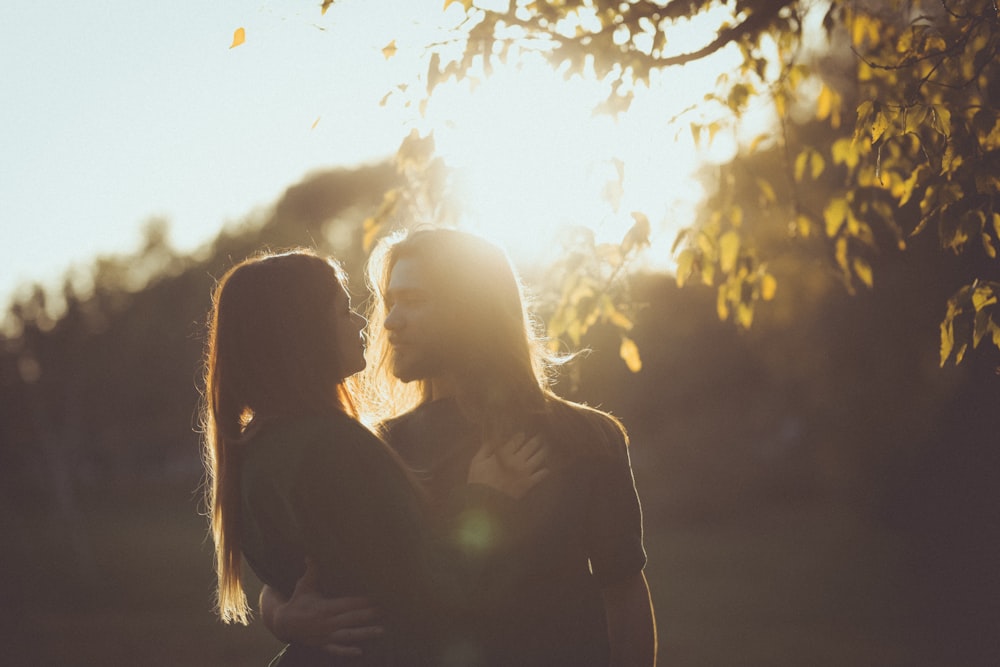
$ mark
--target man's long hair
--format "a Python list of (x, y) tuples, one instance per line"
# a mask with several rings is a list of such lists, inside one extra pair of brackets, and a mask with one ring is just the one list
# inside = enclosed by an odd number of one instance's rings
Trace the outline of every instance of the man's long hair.
[(344, 273), (338, 265), (309, 251), (299, 250), (281, 254), (262, 255), (240, 262), (224, 275), (214, 290), (206, 348), (201, 422), (206, 479), (205, 490), (211, 528), (215, 544), (218, 613), (225, 622), (247, 623), (250, 610), (241, 583), (240, 507), (241, 503), (240, 473), (241, 455), (248, 435), (261, 421), (284, 416), (341, 412), (356, 414), (336, 348), (336, 303), (343, 298)]
[(584, 445), (595, 444), (599, 447), (611, 439), (625, 437), (620, 425), (611, 415), (559, 398), (551, 389), (555, 370), (566, 358), (552, 354), (546, 347), (537, 323), (531, 318), (521, 283), (507, 255), (499, 247), (476, 235), (447, 228), (428, 228), (386, 238), (370, 257), (367, 279), (372, 294), (368, 311), (369, 328), (368, 367), (363, 377), (363, 409), (374, 424), (401, 415), (431, 398), (430, 384), (426, 379), (404, 384), (392, 374), (392, 349), (384, 326), (387, 313), (385, 298), (393, 268), (403, 258), (417, 261), (428, 280), (428, 290), (448, 316), (448, 322), (453, 328), (448, 340), (453, 358), (450, 366), (458, 382), (456, 398), (463, 413), (492, 437), (505, 437), (543, 416), (554, 417), (563, 435)]

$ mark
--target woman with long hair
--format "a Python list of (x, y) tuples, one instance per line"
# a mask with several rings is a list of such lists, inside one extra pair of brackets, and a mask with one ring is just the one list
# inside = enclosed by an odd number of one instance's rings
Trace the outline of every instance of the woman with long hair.
[[(251, 258), (228, 270), (215, 289), (207, 340), (202, 418), (210, 525), (215, 544), (219, 616), (226, 622), (247, 623), (250, 611), (240, 576), (243, 557), (262, 582), (288, 596), (305, 572), (307, 558), (315, 565), (315, 586), (330, 597), (363, 594), (382, 610), (385, 636), (365, 647), (363, 657), (351, 665), (435, 665), (446, 634), (461, 618), (460, 571), (427, 539), (421, 508), (421, 492), (409, 471), (384, 443), (360, 423), (348, 383), (351, 376), (364, 368), (363, 319), (352, 310), (343, 272), (336, 263), (304, 250)], [(469, 479), (510, 491), (504, 484), (512, 473), (522, 485), (544, 477), (534, 449), (512, 440), (500, 448), (533, 460), (533, 467), (497, 466), (494, 445), (487, 444), (470, 468)], [(281, 665), (338, 664), (336, 658), (319, 650), (292, 644), (282, 655)]]

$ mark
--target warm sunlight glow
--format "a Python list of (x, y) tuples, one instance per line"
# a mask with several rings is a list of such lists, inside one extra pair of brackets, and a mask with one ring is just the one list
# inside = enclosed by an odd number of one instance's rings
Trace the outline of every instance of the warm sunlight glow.
[[(455, 171), (456, 191), (466, 216), (463, 224), (505, 245), (517, 261), (543, 262), (556, 247), (559, 231), (571, 226), (585, 226), (593, 229), (599, 242), (619, 242), (633, 223), (632, 212), (643, 212), (653, 224), (653, 247), (639, 261), (650, 268), (668, 270), (674, 268), (670, 248), (679, 230), (691, 224), (706, 190), (694, 176), (703, 165), (724, 162), (736, 152), (736, 137), (732, 131), (716, 132), (710, 142), (704, 135), (697, 146), (690, 130), (691, 123), (709, 123), (710, 111), (703, 108), (704, 95), (714, 88), (717, 75), (735, 65), (739, 55), (724, 51), (711, 58), (658, 73), (648, 87), (638, 88), (630, 110), (616, 118), (592, 112), (607, 95), (607, 86), (593, 76), (568, 78), (552, 69), (538, 53), (524, 52), (508, 64), (495, 63), (491, 76), (438, 85), (426, 110), (424, 131), (433, 131), (438, 152)], [(697, 43), (688, 30), (680, 29), (686, 40), (677, 47)]]

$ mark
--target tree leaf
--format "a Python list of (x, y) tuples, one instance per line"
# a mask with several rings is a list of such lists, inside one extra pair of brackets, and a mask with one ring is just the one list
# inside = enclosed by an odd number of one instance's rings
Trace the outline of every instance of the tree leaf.
[(886, 114), (881, 110), (875, 112), (872, 124), (872, 136), (871, 143), (876, 144), (888, 128), (889, 124), (889, 121)]
[(807, 148), (802, 150), (796, 158), (794, 169), (794, 178), (796, 182), (802, 182), (810, 152), (810, 148)]
[(995, 259), (997, 257), (997, 253), (996, 249), (993, 244), (992, 238), (987, 233), (983, 232), (981, 235), (983, 247), (986, 253), (991, 259)]
[(832, 238), (837, 235), (848, 215), (849, 207), (846, 200), (842, 198), (834, 198), (828, 204), (824, 211), (824, 218), (826, 225), (826, 232), (828, 237)]
[(397, 52), (396, 40), (392, 40), (392, 41), (382, 48), (381, 52), (385, 59), (387, 60), (393, 57)]
[(626, 336), (622, 337), (619, 353), (620, 358), (624, 361), (631, 372), (638, 373), (642, 367), (642, 363), (638, 347), (632, 339)]
[(765, 301), (771, 301), (775, 296), (777, 288), (777, 281), (775, 277), (769, 273), (765, 273), (761, 279), (761, 288), (760, 286), (761, 298)]
[(973, 291), (971, 298), (972, 303), (974, 308), (977, 313), (981, 311), (986, 307), (997, 303), (997, 295), (992, 286), (985, 284), (980, 284)]
[(770, 204), (775, 203), (777, 199), (774, 188), (769, 181), (763, 178), (757, 178), (757, 184), (764, 202)]
[(952, 351), (954, 346), (954, 334), (953, 321), (949, 316), (940, 324), (940, 366), (944, 366)]
[(989, 312), (985, 310), (981, 310), (975, 314), (973, 328), (973, 348), (977, 348), (982, 339), (990, 329), (990, 316)]
[(677, 262), (676, 279), (678, 287), (683, 287), (692, 272), (695, 256), (694, 250), (687, 248), (680, 252), (677, 258)]
[(237, 47), (241, 45), (245, 42), (245, 29), (242, 27), (238, 27), (234, 32), (230, 49)]
[(860, 257), (855, 257), (852, 262), (854, 272), (863, 283), (869, 288), (873, 288), (873, 273), (870, 264), (864, 259)]
[(720, 269), (725, 273), (731, 272), (735, 267), (739, 252), (740, 246), (740, 237), (738, 233), (733, 230), (729, 230), (722, 235), (719, 240), (719, 255)]
[(825, 161), (823, 157), (819, 152), (814, 150), (811, 154), (810, 159), (811, 176), (814, 181), (822, 174), (825, 167)]
[(728, 290), (728, 285), (720, 285), (717, 291), (717, 299), (716, 303), (717, 311), (717, 315), (721, 322), (729, 319)]

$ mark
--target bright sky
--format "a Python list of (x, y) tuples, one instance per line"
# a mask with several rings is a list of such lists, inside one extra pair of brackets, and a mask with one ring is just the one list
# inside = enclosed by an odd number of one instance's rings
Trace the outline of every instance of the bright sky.
[[(313, 169), (370, 161), (393, 153), (405, 131), (397, 115), (377, 105), (398, 76), (380, 49), (408, 26), (406, 12), (383, 12), (378, 22), (357, 22), (367, 3), (349, 2), (321, 17), (318, 1), (271, 2), (228, 0), (136, 3), (124, 0), (57, 4), (14, 0), (0, 6), (0, 193), (0, 305), (16, 285), (27, 280), (56, 281), (73, 262), (85, 265), (98, 253), (131, 251), (138, 246), (142, 224), (153, 215), (169, 218), (174, 245), (188, 251), (212, 237), (225, 222), (239, 220), (256, 207), (273, 203), (283, 190)], [(247, 42), (229, 50), (235, 28), (243, 26)], [(423, 0), (407, 0), (406, 5), (417, 9)]]
[[(0, 308), (18, 283), (41, 280), (53, 285), (71, 265), (87, 266), (96, 254), (133, 251), (138, 246), (142, 224), (156, 215), (169, 220), (174, 246), (189, 251), (213, 237), (225, 223), (241, 220), (255, 209), (274, 203), (285, 189), (313, 170), (377, 160), (394, 152), (414, 118), (397, 100), (382, 108), (378, 103), (396, 84), (412, 79), (423, 46), (441, 36), (432, 27), (441, 21), (442, 0), (338, 0), (324, 17), (316, 0), (133, 3), (120, 0), (53, 5), (19, 0), (0, 5), (0, 89), (4, 102), (0, 107)], [(463, 182), (473, 228), (505, 243), (548, 247), (554, 225), (585, 224), (597, 230), (599, 239), (617, 242), (632, 223), (630, 211), (641, 210), (653, 220), (657, 257), (666, 258), (677, 229), (689, 223), (703, 190), (690, 176), (698, 161), (687, 122), (704, 120), (696, 114), (671, 127), (665, 121), (703, 98), (729, 54), (701, 66), (669, 69), (656, 89), (638, 95), (629, 114), (616, 122), (591, 116), (602, 90), (596, 81), (565, 81), (543, 66), (503, 70), (470, 95), (465, 84), (438, 88), (420, 128), (435, 128), (438, 149), (450, 164), (467, 169)], [(614, 168), (611, 158), (624, 160), (626, 179), (620, 208), (615, 212), (599, 196)], [(708, 33), (685, 28), (672, 39), (679, 49), (696, 48)], [(229, 49), (237, 27), (246, 28), (246, 43)], [(387, 61), (381, 49), (396, 39), (398, 54)]]

